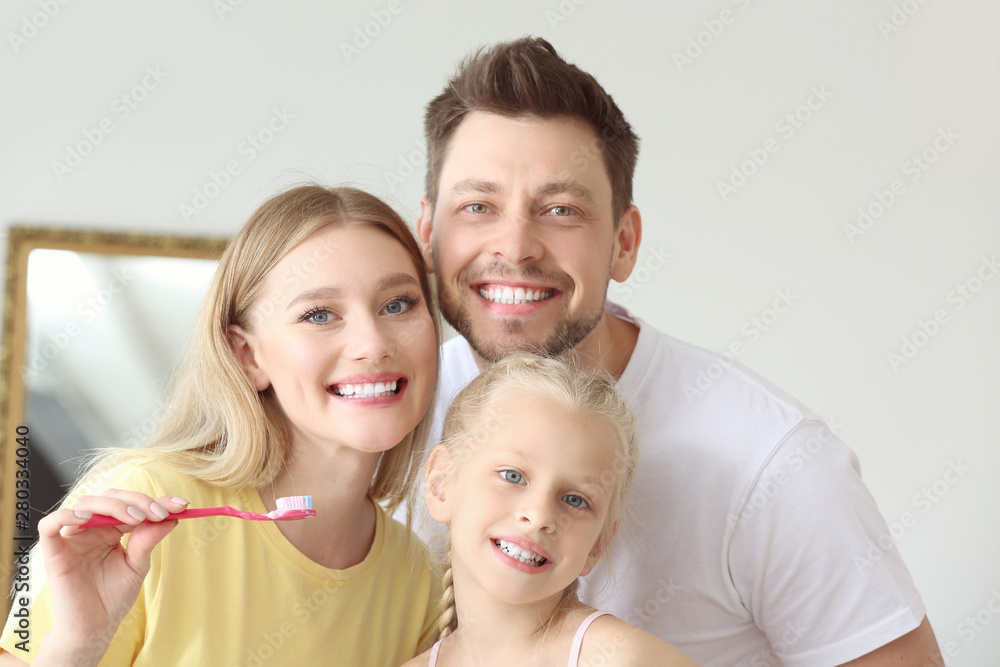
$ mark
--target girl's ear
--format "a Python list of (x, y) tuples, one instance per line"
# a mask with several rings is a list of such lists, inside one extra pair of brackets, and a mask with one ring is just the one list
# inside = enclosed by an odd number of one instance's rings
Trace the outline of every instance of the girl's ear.
[(620, 523), (620, 519), (615, 519), (609, 535), (606, 536), (602, 534), (598, 539), (588, 556), (583, 568), (579, 576), (585, 576), (590, 573), (599, 561), (608, 545), (612, 540), (617, 532)]
[(430, 514), (434, 520), (440, 523), (447, 523), (450, 519), (450, 510), (447, 499), (447, 485), (450, 468), (450, 454), (445, 447), (438, 445), (432, 450), (426, 466), (425, 477), (425, 500)]
[(227, 336), (229, 344), (236, 358), (243, 367), (246, 374), (257, 391), (262, 391), (270, 387), (270, 382), (265, 371), (257, 364), (252, 335), (236, 324), (227, 326)]

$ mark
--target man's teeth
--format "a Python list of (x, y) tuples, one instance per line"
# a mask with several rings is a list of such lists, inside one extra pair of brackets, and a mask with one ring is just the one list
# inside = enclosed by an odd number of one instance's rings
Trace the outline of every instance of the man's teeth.
[(484, 298), (495, 303), (510, 304), (521, 304), (534, 301), (540, 301), (550, 298), (552, 294), (551, 290), (537, 290), (525, 289), (520, 287), (514, 288), (507, 286), (500, 287), (486, 286), (479, 289), (480, 295)]
[(513, 544), (497, 538), (495, 542), (499, 549), (507, 555), (521, 562), (535, 566), (542, 566), (546, 561), (544, 557), (529, 550), (521, 548)]
[(395, 394), (397, 389), (397, 381), (393, 380), (388, 382), (382, 382), (358, 384), (345, 384), (334, 387), (334, 393), (343, 397), (365, 398), (391, 396)]

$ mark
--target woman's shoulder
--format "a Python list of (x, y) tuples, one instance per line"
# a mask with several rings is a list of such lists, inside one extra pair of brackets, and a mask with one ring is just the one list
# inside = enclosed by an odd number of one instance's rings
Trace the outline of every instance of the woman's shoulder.
[(189, 500), (193, 506), (201, 506), (203, 501), (213, 502), (232, 496), (238, 490), (219, 487), (198, 479), (187, 472), (180, 470), (169, 461), (148, 453), (130, 452), (105, 461), (101, 467), (86, 473), (74, 489), (72, 496), (101, 494), (108, 489), (117, 488), (145, 493), (155, 498), (164, 495), (181, 496)]
[(676, 647), (633, 625), (612, 615), (605, 615), (596, 619), (586, 633), (580, 656), (580, 664), (607, 664), (645, 666), (653, 664), (671, 667), (698, 667), (696, 663)]

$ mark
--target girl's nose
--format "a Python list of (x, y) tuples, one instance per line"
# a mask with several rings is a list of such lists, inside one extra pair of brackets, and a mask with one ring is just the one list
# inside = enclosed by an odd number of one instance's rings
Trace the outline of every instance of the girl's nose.
[(552, 500), (539, 494), (526, 494), (517, 511), (517, 520), (529, 524), (533, 529), (546, 532), (552, 532), (556, 527), (556, 509)]

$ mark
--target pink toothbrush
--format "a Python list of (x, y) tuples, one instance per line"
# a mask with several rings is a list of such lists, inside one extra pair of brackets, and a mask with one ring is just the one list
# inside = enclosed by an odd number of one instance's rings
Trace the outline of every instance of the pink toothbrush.
[[(188, 509), (177, 513), (173, 513), (164, 520), (173, 520), (214, 516), (229, 516), (247, 520), (270, 521), (282, 521), (303, 519), (315, 516), (316, 512), (312, 507), (312, 496), (307, 496), (280, 497), (276, 500), (277, 509), (266, 514), (241, 511), (229, 506), (210, 508), (200, 508)], [(99, 514), (95, 514), (90, 520), (80, 526), (82, 528), (123, 525), (122, 521), (114, 517)], [(151, 523), (148, 518), (142, 523)]]

